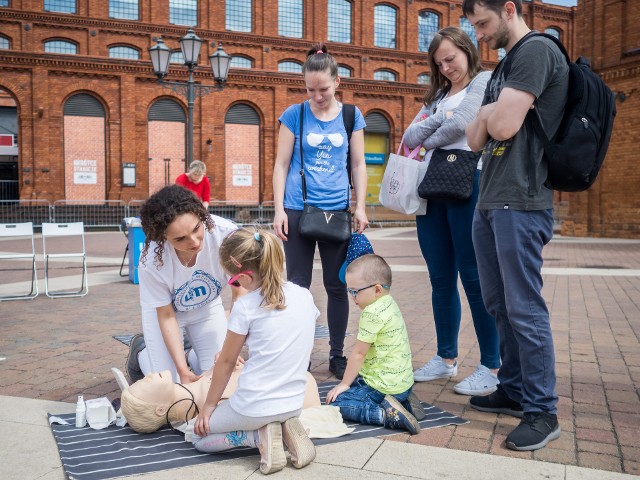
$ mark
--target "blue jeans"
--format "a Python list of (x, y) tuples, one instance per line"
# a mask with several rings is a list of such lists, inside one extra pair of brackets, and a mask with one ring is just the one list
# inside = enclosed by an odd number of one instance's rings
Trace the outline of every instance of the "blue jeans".
[(500, 348), (502, 363), (498, 375), (502, 388), (511, 399), (520, 403), (525, 412), (547, 412), (555, 414), (557, 403), (554, 347), (548, 309), (541, 293), (543, 283), (541, 269), (543, 264), (542, 251), (553, 235), (553, 210), (522, 211), (509, 209), (501, 210), (476, 210), (473, 225), (473, 239), (476, 249), (483, 296), (488, 311), (495, 316), (500, 336)]
[(499, 339), (494, 318), (487, 311), (483, 302), (471, 230), (474, 211), (478, 195), (478, 183), (480, 171), (476, 171), (473, 193), (469, 200), (461, 202), (429, 200), (426, 215), (416, 216), (418, 241), (427, 265), (432, 289), (432, 303), (437, 339), (437, 354), (443, 358), (453, 359), (458, 357), (458, 338), (461, 319), (461, 305), (458, 287), (458, 275), (459, 275), (469, 303), (480, 352), (480, 363), (491, 370), (500, 367)]
[[(358, 376), (349, 389), (339, 395), (331, 405), (339, 407), (342, 417), (345, 419), (358, 422), (362, 424), (377, 425), (384, 425), (384, 418), (383, 409), (380, 405), (386, 394), (382, 393), (367, 385), (362, 377)], [(413, 387), (411, 387), (403, 393), (392, 395), (410, 411), (410, 406), (408, 399)]]

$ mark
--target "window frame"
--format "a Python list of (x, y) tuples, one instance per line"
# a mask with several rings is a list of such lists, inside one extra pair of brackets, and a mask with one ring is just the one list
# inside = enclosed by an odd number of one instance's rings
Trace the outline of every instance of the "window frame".
[[(351, 67), (347, 65), (343, 64), (338, 64), (338, 76), (342, 78), (351, 78), (353, 75), (354, 69)], [(344, 75), (340, 74), (340, 69), (344, 69), (348, 71), (349, 73), (348, 75)]]
[(131, 3), (135, 2), (137, 7), (136, 12), (136, 17), (132, 18), (125, 16), (118, 16), (112, 14), (112, 2), (115, 0), (109, 0), (108, 5), (108, 12), (109, 18), (122, 20), (139, 21), (140, 19), (140, 0), (118, 0), (122, 3), (126, 2), (127, 3)]
[[(233, 54), (229, 68), (250, 69), (256, 68), (254, 67), (254, 63), (256, 61), (252, 58), (246, 55), (240, 54)], [(239, 66), (234, 66), (232, 62), (236, 59), (249, 61), (250, 65), (249, 67)]]
[[(43, 49), (45, 53), (61, 54), (66, 55), (78, 55), (79, 44), (69, 39), (63, 38), (50, 38), (43, 40)], [(47, 44), (54, 42), (59, 42), (68, 44), (74, 46), (76, 51), (73, 53), (63, 52), (59, 52), (47, 51)]]
[[(169, 10), (169, 24), (172, 25), (192, 27), (197, 27), (199, 24), (199, 0), (169, 0), (168, 4)], [(174, 11), (174, 16), (172, 19), (172, 3), (174, 3), (173, 8), (175, 11), (176, 7), (175, 2), (195, 2), (195, 22), (192, 22), (187, 19), (184, 23), (178, 22)]]
[[(254, 31), (254, 19), (253, 17), (254, 13), (254, 9), (253, 0), (225, 0), (225, 30), (237, 32), (250, 33)], [(248, 3), (250, 7), (249, 12), (249, 30), (242, 29), (238, 29), (230, 28), (229, 18), (230, 2), (243, 2)], [(244, 28), (244, 25), (241, 26)], [(236, 11), (235, 9), (232, 11)]]
[[(58, 13), (69, 14), (77, 14), (78, 7), (77, 0), (43, 0), (43, 10), (46, 12)], [(47, 9), (47, 3), (56, 3), (58, 2), (62, 2), (66, 4), (73, 2), (74, 6), (73, 11), (59, 10), (52, 9), (50, 5)]]
[(0, 46), (0, 50), (7, 50), (11, 49), (11, 38), (8, 37), (4, 35), (0, 35), (0, 42), (5, 41), (6, 41), (6, 47), (4, 47)]
[(477, 50), (479, 47), (477, 38), (475, 34), (475, 28), (466, 17), (460, 17), (459, 28), (468, 34)]
[(557, 32), (557, 36), (556, 38), (560, 41), (562, 41), (563, 32), (559, 27), (555, 26), (549, 26), (544, 29), (544, 33), (549, 34), (553, 36), (555, 36), (554, 34), (549, 31), (552, 31)]
[[(374, 80), (379, 81), (390, 81), (397, 82), (398, 80), (398, 74), (394, 71), (386, 68), (382, 68), (374, 71)], [(376, 74), (377, 74), (380, 73), (389, 74), (393, 76), (393, 79), (382, 79), (376, 78)]]
[[(283, 37), (290, 38), (304, 38), (304, 0), (278, 0), (278, 35)], [(287, 24), (292, 25), (299, 25), (300, 27), (299, 35), (291, 35), (281, 32), (281, 6), (283, 6), (283, 2), (287, 2), (287, 6), (289, 6), (289, 12), (291, 12), (291, 16), (283, 22), (286, 27)], [(294, 1), (298, 3), (300, 8), (300, 18), (294, 18), (291, 10), (295, 9), (296, 5), (293, 5)]]
[[(429, 9), (424, 9), (418, 12), (418, 52), (424, 52), (428, 53), (428, 48), (436, 33), (440, 30), (441, 20), (441, 15), (437, 12), (433, 10)], [(430, 14), (436, 17), (437, 23), (436, 28), (432, 35), (428, 43), (425, 43), (424, 50), (422, 47), (421, 38), (420, 38), (422, 34), (420, 30), (420, 26), (421, 16), (424, 13)]]
[[(398, 13), (399, 9), (394, 5), (383, 3), (378, 4), (374, 5), (374, 47), (381, 48), (394, 49), (398, 49)], [(383, 32), (379, 32), (378, 27), (378, 23), (376, 20), (376, 15), (378, 11), (382, 12), (382, 8), (388, 9), (393, 11), (394, 15), (393, 46), (387, 46), (379, 45), (378, 42), (377, 37), (381, 36)]]
[[(130, 60), (142, 60), (142, 53), (139, 49), (132, 45), (126, 44), (114, 44), (108, 46), (108, 54), (109, 58), (117, 59)], [(128, 49), (137, 53), (137, 58), (111, 56), (112, 49), (116, 49), (119, 48)]]
[[(427, 72), (421, 72), (423, 73), (419, 73), (416, 77), (416, 82), (421, 85), (430, 85), (431, 75), (432, 77), (431, 73)], [(420, 78), (425, 76), (428, 81), (426, 82), (422, 82), (421, 83)]]
[[(347, 44), (353, 44), (353, 2), (348, 0), (327, 0), (327, 41), (331, 42)], [(332, 37), (331, 27), (338, 25), (329, 21), (331, 17), (329, 10), (332, 6), (335, 10), (341, 6), (347, 6), (348, 4), (349, 10), (348, 41), (343, 41), (342, 38), (343, 29), (333, 32), (336, 36)], [(336, 38), (340, 37), (340, 39)]]
[[(297, 60), (291, 59), (285, 59), (278, 62), (278, 72), (285, 73), (289, 73), (302, 74), (302, 72), (303, 64)], [(285, 70), (281, 70), (281, 68), (280, 68), (282, 64), (294, 64), (299, 66), (300, 67), (300, 71)]]

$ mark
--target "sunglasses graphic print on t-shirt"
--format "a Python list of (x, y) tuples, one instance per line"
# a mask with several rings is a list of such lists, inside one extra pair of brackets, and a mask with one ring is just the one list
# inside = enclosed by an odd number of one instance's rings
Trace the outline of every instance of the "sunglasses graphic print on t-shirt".
[(306, 135), (307, 143), (316, 154), (312, 153), (307, 157), (305, 154), (305, 169), (310, 172), (323, 173), (333, 173), (338, 167), (336, 163), (338, 159), (342, 158), (345, 142), (344, 136), (340, 133), (330, 133), (326, 134), (311, 132)]

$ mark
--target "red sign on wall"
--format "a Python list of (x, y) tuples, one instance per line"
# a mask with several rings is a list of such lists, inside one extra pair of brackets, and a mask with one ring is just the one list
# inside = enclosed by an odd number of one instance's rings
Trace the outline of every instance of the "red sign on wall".
[(14, 145), (14, 135), (0, 134), (0, 146), (9, 147), (13, 147)]

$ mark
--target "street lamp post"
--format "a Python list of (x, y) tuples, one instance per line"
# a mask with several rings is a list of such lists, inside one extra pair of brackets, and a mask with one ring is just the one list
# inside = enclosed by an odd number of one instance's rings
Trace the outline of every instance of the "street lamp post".
[(217, 51), (209, 56), (213, 75), (216, 85), (203, 85), (194, 82), (193, 73), (198, 64), (200, 50), (204, 41), (196, 35), (193, 29), (189, 29), (186, 35), (179, 40), (180, 45), (184, 60), (184, 64), (188, 69), (188, 78), (187, 82), (168, 81), (164, 79), (168, 71), (172, 51), (164, 43), (163, 38), (158, 38), (155, 45), (148, 49), (152, 61), (154, 73), (158, 78), (158, 84), (186, 97), (188, 106), (187, 129), (187, 168), (193, 161), (193, 114), (195, 99), (215, 91), (222, 91), (227, 78), (231, 57), (223, 50), (222, 43), (218, 43)]

